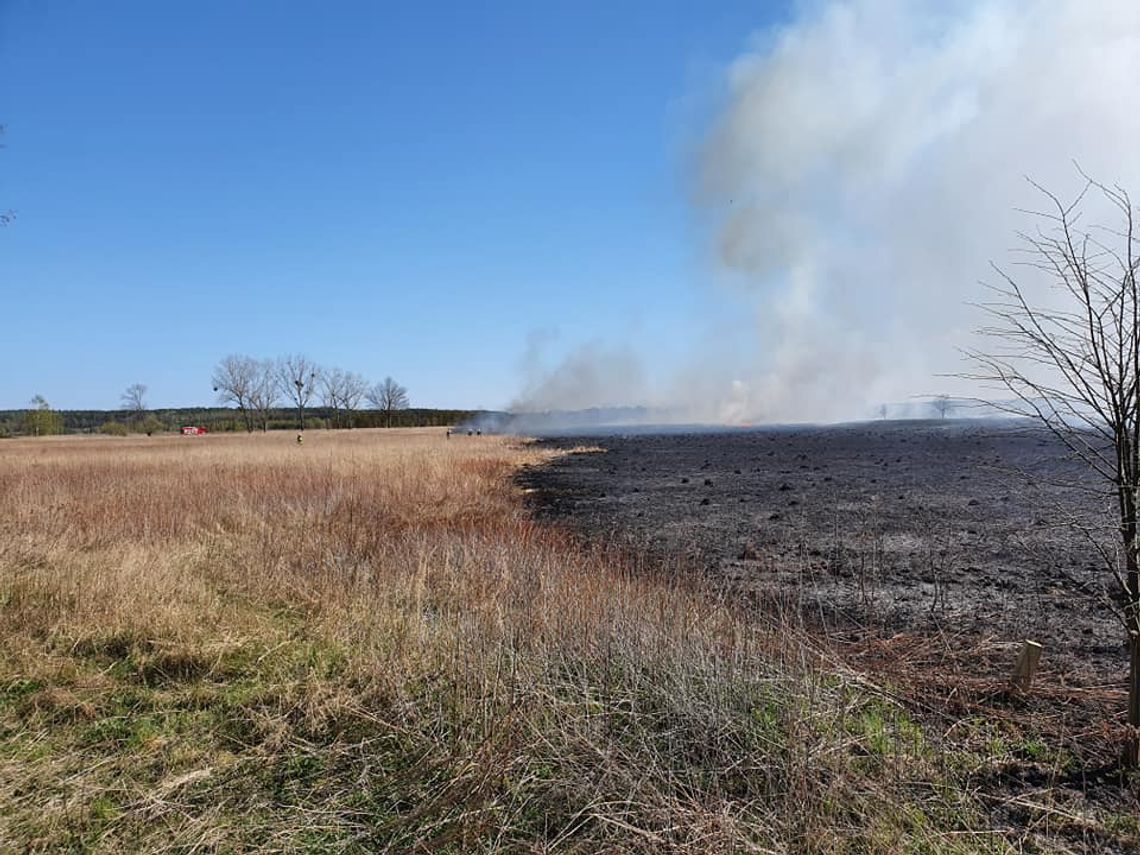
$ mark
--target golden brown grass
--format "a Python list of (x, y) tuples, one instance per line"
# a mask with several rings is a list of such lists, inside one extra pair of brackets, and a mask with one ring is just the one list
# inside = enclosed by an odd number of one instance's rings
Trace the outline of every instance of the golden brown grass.
[(291, 435), (26, 440), (0, 445), (0, 850), (56, 851), (714, 851), (1005, 851), (1008, 841), (988, 830), (970, 796), (950, 785), (945, 759), (897, 706), (822, 669), (807, 643), (745, 614), (688, 576), (535, 524), (526, 514), (511, 475), (549, 454), (512, 439), (454, 437), (425, 430), (312, 433), (299, 448)]

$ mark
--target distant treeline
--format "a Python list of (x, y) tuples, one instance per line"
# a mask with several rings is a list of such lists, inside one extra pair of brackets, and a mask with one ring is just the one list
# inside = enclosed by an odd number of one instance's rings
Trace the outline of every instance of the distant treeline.
[[(185, 426), (201, 426), (212, 432), (238, 431), (247, 429), (243, 414), (234, 408), (199, 408), (147, 410), (147, 422), (141, 422), (131, 413), (120, 410), (60, 410), (51, 412), (61, 420), (63, 433), (137, 432), (145, 425), (156, 431), (173, 431)], [(408, 408), (387, 413), (375, 410), (360, 410), (347, 414), (339, 413), (340, 423), (347, 428), (386, 427), (390, 418), (392, 427), (449, 426), (497, 415), (488, 411), (448, 409)], [(29, 410), (0, 410), (0, 437), (31, 433), (27, 430)], [(331, 407), (308, 407), (305, 413), (305, 429), (325, 429), (333, 426), (337, 415)], [(269, 410), (268, 429), (296, 430), (298, 426), (297, 409), (283, 407)], [(123, 431), (110, 430), (111, 425), (123, 425)]]

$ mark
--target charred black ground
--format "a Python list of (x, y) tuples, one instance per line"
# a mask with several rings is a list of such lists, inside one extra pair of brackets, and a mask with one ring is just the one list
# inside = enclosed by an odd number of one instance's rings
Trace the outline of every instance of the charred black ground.
[(683, 554), (733, 584), (741, 595), (798, 607), (833, 632), (872, 628), (878, 633), (918, 632), (1010, 642), (1032, 637), (1046, 645), (1046, 666), (1063, 681), (1079, 686), (1122, 680), (1126, 658), (1120, 626), (1093, 593), (1104, 588), (1103, 564), (1093, 545), (1071, 525), (1101, 526), (1101, 539), (1111, 544), (1111, 514), (1103, 488), (1045, 432), (1008, 422), (947, 421), (872, 422), (843, 426), (569, 436), (541, 440), (557, 447), (591, 446), (601, 451), (573, 454), (526, 476), (538, 511), (591, 536), (611, 538), (663, 554)]
[[(593, 539), (618, 542), (669, 559), (679, 556), (724, 583), (727, 594), (797, 621), (791, 628), (817, 634), (824, 651), (891, 692), (957, 752), (981, 758), (967, 777), (992, 807), (995, 828), (1042, 830), (1042, 802), (1102, 817), (1102, 825), (1063, 821), (1045, 830), (1048, 851), (1127, 852), (1132, 846), (1106, 829), (1122, 822), (1132, 827), (1139, 796), (1136, 779), (1117, 765), (1125, 725), (1127, 656), (1122, 627), (1101, 599), (1110, 577), (1086, 530), (1113, 547), (1112, 503), (1103, 486), (1046, 431), (1014, 423), (946, 420), (733, 430), (594, 434), (541, 440), (556, 447), (584, 449), (525, 476), (536, 512)], [(1043, 664), (1030, 694), (1010, 692), (1007, 681), (1022, 638), (1044, 644)]]

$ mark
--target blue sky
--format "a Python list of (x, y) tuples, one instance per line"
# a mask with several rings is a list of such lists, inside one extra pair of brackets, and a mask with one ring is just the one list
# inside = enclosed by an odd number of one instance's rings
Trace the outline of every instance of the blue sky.
[(270, 356), (296, 351), (377, 380), (390, 373), (409, 387), (414, 405), (500, 408), (518, 392), (526, 343), (537, 336), (549, 342), (548, 360), (589, 341), (622, 342), (663, 359), (711, 290), (703, 246), (688, 201), (687, 154), (706, 129), (726, 67), (755, 33), (785, 14), (778, 4), (653, 1), (607, 3), (181, 3), (0, 0), (0, 122), (8, 127), (0, 157), (0, 209), (14, 209), (18, 218), (0, 233), (0, 287), (4, 320), (0, 346), (0, 408), (21, 407), (36, 393), (62, 408), (114, 408), (128, 383), (147, 383), (152, 407), (209, 403), (211, 368), (228, 352)]

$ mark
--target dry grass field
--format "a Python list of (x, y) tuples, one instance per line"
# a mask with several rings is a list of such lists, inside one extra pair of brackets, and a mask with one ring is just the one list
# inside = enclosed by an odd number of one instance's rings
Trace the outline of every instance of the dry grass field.
[(886, 695), (846, 672), (790, 629), (747, 615), (678, 567), (663, 567), (537, 524), (527, 516), (513, 475), (553, 454), (505, 437), (444, 437), (442, 430), (312, 432), (299, 447), (291, 435), (13, 440), (0, 447), (0, 851), (867, 852), (1013, 851), (1018, 846), (963, 784), (978, 758), (944, 752)]

